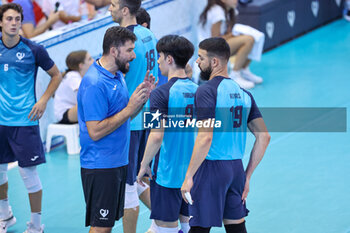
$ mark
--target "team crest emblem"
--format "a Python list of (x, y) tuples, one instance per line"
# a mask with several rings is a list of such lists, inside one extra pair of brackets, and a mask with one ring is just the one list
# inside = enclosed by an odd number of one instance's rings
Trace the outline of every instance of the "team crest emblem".
[(104, 218), (108, 215), (109, 211), (110, 210), (104, 209), (100, 209), (100, 213), (103, 218)]
[(18, 60), (22, 60), (25, 56), (25, 53), (18, 52), (17, 51), (16, 56), (18, 59)]
[(319, 9), (319, 2), (317, 1), (312, 1), (311, 4), (311, 9), (314, 16), (315, 17), (317, 17)]
[(287, 19), (289, 23), (289, 24), (292, 28), (294, 25), (295, 20), (296, 16), (296, 14), (294, 10), (292, 11), (288, 11), (287, 15)]
[(266, 31), (270, 39), (271, 38), (273, 37), (274, 29), (274, 22), (267, 22), (266, 25)]

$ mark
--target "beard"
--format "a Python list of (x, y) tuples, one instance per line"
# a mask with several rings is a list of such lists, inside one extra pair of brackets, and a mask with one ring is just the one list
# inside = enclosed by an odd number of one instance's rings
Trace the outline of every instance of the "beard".
[(122, 20), (123, 19), (116, 16), (114, 18), (113, 16), (113, 21), (119, 24), (120, 25)]
[(200, 76), (202, 80), (207, 81), (208, 81), (210, 77), (212, 72), (212, 68), (210, 64), (209, 67), (203, 70), (201, 68)]
[(115, 60), (115, 64), (117, 65), (119, 71), (120, 71), (125, 74), (129, 71), (129, 66), (127, 67), (128, 62), (129, 62), (131, 61), (123, 62), (123, 61), (119, 59), (119, 55)]

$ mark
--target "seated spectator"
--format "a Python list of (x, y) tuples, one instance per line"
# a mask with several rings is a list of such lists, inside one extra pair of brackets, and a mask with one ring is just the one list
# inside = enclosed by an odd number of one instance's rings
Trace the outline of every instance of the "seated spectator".
[(23, 36), (27, 38), (31, 38), (43, 33), (44, 32), (48, 29), (55, 23), (58, 21), (59, 17), (59, 12), (50, 12), (50, 13), (47, 20), (43, 23), (39, 25), (36, 24), (34, 10), (33, 4), (32, 0), (14, 0), (13, 3), (16, 3), (22, 6), (23, 10), (23, 17), (22, 28)]
[(81, 17), (80, 10), (80, 0), (68, 0), (70, 1), (64, 0), (43, 0), (42, 5), (42, 9), (45, 14), (49, 16), (50, 12), (54, 12), (59, 11), (59, 19), (56, 23), (52, 25), (52, 28), (55, 29), (59, 27), (61, 27), (71, 22), (75, 22), (80, 21)]
[(88, 3), (93, 5), (98, 8), (106, 6), (110, 4), (111, 2), (111, 0), (84, 0)]
[(237, 82), (242, 87), (248, 89), (253, 88), (255, 83), (260, 83), (264, 80), (250, 71), (249, 66), (251, 60), (247, 58), (253, 47), (255, 41), (253, 37), (248, 35), (233, 36), (232, 31), (235, 21), (235, 9), (237, 4), (237, 0), (228, 1), (226, 0), (208, 0), (208, 3), (203, 12), (201, 13), (199, 22), (200, 23), (198, 39), (201, 41), (210, 37), (216, 37), (220, 36), (226, 40), (230, 47), (231, 55), (236, 55), (236, 58), (233, 70), (230, 74), (230, 78)]
[(83, 50), (71, 52), (66, 59), (66, 64), (68, 69), (63, 75), (63, 79), (55, 94), (54, 101), (54, 110), (55, 116), (59, 124), (73, 124), (78, 122), (77, 117), (77, 95), (78, 89), (80, 85), (81, 80), (90, 66), (93, 62), (92, 58), (88, 52)]

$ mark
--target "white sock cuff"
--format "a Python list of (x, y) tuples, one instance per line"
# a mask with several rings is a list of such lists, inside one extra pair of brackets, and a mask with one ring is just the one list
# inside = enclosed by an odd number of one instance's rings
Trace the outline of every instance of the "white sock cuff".
[(187, 222), (182, 222), (184, 223), (180, 223), (181, 227), (181, 229), (184, 233), (188, 233), (190, 229), (189, 223)]
[(8, 164), (0, 164), (0, 185), (2, 185), (8, 182), (7, 172), (8, 168)]
[(157, 226), (158, 230), (157, 233), (178, 233), (178, 227), (172, 228), (168, 228)]
[(41, 212), (32, 212), (31, 215), (31, 222), (34, 226), (35, 228), (40, 229), (41, 225)]

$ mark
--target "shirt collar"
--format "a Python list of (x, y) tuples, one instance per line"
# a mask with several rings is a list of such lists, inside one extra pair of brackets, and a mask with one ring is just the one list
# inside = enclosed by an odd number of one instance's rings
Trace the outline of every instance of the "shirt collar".
[(118, 70), (114, 76), (111, 72), (110, 72), (101, 66), (97, 64), (96, 59), (93, 64), (97, 70), (98, 70), (102, 73), (109, 78), (113, 78), (112, 79), (116, 78), (120, 78), (121, 74), (120, 70), (119, 72)]

